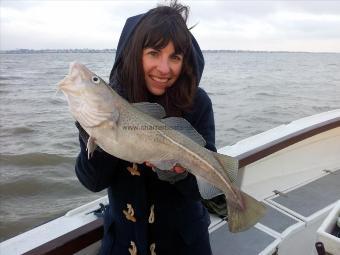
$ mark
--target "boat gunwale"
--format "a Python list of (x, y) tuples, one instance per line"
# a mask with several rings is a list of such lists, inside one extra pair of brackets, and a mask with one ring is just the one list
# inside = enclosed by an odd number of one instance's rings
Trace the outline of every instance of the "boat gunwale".
[(308, 127), (293, 133), (291, 133), (278, 139), (264, 145), (260, 146), (238, 155), (236, 157), (239, 161), (239, 168), (242, 168), (253, 163), (274, 153), (306, 139), (324, 132), (340, 127), (340, 116), (335, 118), (331, 119)]
[(71, 231), (70, 232), (60, 236), (45, 243), (22, 254), (25, 255), (33, 255), (44, 254), (49, 255), (66, 254), (73, 254), (81, 250), (102, 239), (103, 235), (103, 218), (98, 218), (93, 221)]
[[(43, 254), (72, 254), (81, 250), (100, 240), (103, 235), (103, 222), (102, 218), (99, 218), (83, 226), (73, 230), (72, 231), (49, 241), (44, 244), (24, 253), (24, 255)], [(335, 117), (335, 118), (327, 120), (289, 134), (271, 142), (235, 156), (239, 159), (239, 168), (244, 167), (267, 156), (294, 144), (321, 133), (340, 127), (340, 117)]]

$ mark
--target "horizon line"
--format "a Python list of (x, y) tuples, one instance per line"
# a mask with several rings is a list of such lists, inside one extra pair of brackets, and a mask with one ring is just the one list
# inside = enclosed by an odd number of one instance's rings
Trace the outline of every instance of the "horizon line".
[[(22, 48), (19, 48), (15, 49), (5, 49), (7, 50), (0, 49), (0, 53), (44, 53), (42, 52), (48, 53), (52, 53), (65, 52), (63, 53), (71, 52), (69, 53), (76, 52), (87, 52), (89, 53), (94, 52), (92, 53), (101, 52), (116, 52), (116, 49), (112, 48), (105, 48), (101, 49), (91, 48), (54, 48), (34, 49)], [(332, 51), (301, 51), (279, 50), (254, 50), (234, 49), (202, 49), (202, 52), (247, 52), (262, 53), (260, 52), (267, 53), (332, 53), (336, 54), (340, 53), (340, 52)]]

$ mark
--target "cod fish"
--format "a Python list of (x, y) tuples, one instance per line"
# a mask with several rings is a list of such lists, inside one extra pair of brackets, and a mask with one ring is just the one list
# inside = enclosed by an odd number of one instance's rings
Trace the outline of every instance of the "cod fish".
[(213, 152), (205, 148), (205, 141), (184, 118), (173, 117), (165, 118), (165, 111), (159, 104), (143, 102), (131, 104), (114, 91), (105, 81), (81, 64), (74, 62), (70, 65), (69, 73), (58, 85), (59, 89), (64, 93), (67, 99), (71, 113), (89, 135), (87, 147), (90, 156), (97, 145), (110, 154), (121, 159), (138, 164), (148, 162), (160, 169), (170, 169), (177, 164), (183, 167), (196, 176), (202, 178), (220, 190), (226, 195), (228, 211), (228, 224), (230, 232), (238, 232), (246, 230), (255, 224), (265, 214), (265, 205), (243, 192), (234, 184), (238, 168), (238, 161), (234, 158)]

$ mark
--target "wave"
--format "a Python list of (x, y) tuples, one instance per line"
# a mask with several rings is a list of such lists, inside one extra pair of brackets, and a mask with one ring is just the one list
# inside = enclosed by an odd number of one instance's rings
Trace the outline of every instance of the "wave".
[(259, 92), (255, 94), (257, 95), (255, 96), (259, 96), (270, 97), (275, 96), (275, 94), (273, 93), (263, 92)]
[(15, 80), (21, 80), (25, 78), (21, 76), (0, 76), (0, 81), (4, 81)]
[[(0, 89), (0, 94), (5, 95), (12, 93), (10, 92), (12, 91), (4, 90)], [(0, 86), (4, 85), (6, 84), (2, 84), (0, 81)]]
[(8, 127), (4, 128), (1, 127), (0, 132), (1, 132), (1, 136), (6, 137), (15, 135), (20, 136), (20, 135), (29, 134), (35, 132), (35, 129), (33, 129), (28, 127), (22, 126), (18, 126), (20, 127), (6, 128)]
[(13, 135), (22, 134), (30, 133), (34, 132), (34, 130), (30, 128), (26, 127), (18, 127), (14, 128), (11, 130)]
[(1, 161), (3, 165), (9, 165), (24, 166), (28, 167), (33, 166), (53, 166), (63, 164), (74, 164), (76, 158), (72, 157), (64, 156), (56, 154), (40, 153), (25, 153), (27, 154), (5, 155), (0, 155), (0, 161)]

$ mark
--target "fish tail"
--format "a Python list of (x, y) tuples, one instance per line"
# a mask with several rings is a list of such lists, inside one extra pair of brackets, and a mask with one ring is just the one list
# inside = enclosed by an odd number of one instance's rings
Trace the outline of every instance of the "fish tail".
[(230, 232), (239, 232), (244, 231), (256, 224), (260, 219), (264, 216), (266, 209), (265, 205), (261, 202), (243, 192), (241, 192), (243, 203), (243, 208), (236, 204), (232, 203), (228, 203), (228, 224)]
[(220, 187), (220, 189), (224, 190), (227, 199), (228, 217), (228, 223), (230, 232), (239, 232), (244, 231), (248, 229), (254, 225), (264, 216), (266, 209), (265, 205), (254, 198), (241, 191), (233, 185), (237, 180), (239, 166), (237, 158), (231, 157), (230, 156), (217, 153), (212, 153), (217, 160), (231, 183), (228, 189), (223, 188), (223, 183)]

